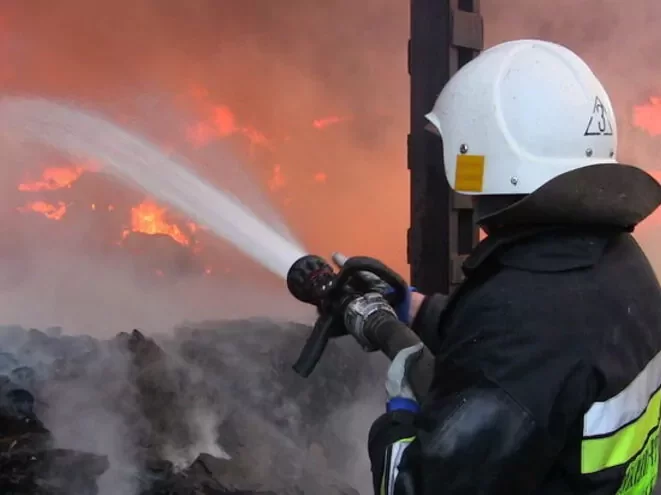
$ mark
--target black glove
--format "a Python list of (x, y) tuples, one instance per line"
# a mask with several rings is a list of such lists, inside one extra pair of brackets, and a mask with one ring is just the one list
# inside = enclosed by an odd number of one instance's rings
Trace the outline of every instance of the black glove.
[[(409, 317), (411, 302), (411, 292), (418, 292), (415, 287), (409, 286), (409, 290), (406, 296), (406, 298), (393, 308), (396, 312), (398, 319), (405, 324), (410, 324)], [(387, 284), (377, 276), (368, 272), (363, 272), (363, 278), (372, 282), (373, 286), (371, 292), (377, 292), (386, 296), (388, 296), (394, 292), (394, 289)], [(342, 268), (348, 259), (344, 254), (337, 252), (332, 254), (332, 259), (334, 263), (338, 268)]]
[(364, 349), (369, 352), (378, 350), (378, 346), (367, 338), (366, 334), (366, 330), (375, 319), (379, 319), (385, 315), (397, 319), (398, 317), (395, 311), (390, 305), (382, 294), (371, 292), (355, 298), (348, 303), (344, 310), (344, 322), (347, 332), (353, 336)]

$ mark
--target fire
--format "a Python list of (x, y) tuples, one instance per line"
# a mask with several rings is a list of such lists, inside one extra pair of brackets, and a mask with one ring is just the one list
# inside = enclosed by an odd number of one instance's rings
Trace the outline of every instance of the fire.
[(645, 104), (634, 106), (633, 113), (633, 125), (644, 130), (652, 136), (657, 136), (661, 135), (661, 97), (650, 97), (649, 102)]
[(224, 106), (219, 106), (212, 109), (211, 114), (211, 121), (216, 132), (219, 137), (223, 137), (231, 135), (238, 129), (236, 123), (234, 115), (228, 107)]
[(207, 120), (199, 122), (188, 129), (187, 134), (190, 142), (197, 147), (201, 147), (206, 145), (216, 138), (223, 138), (231, 135), (236, 132), (237, 128), (234, 116), (230, 109), (224, 106), (219, 106), (210, 109), (210, 114)]
[[(288, 184), (288, 182), (284, 175), (282, 170), (282, 166), (278, 164), (273, 167), (271, 175), (267, 182), (268, 187), (270, 191), (275, 192), (284, 189)], [(312, 180), (316, 183), (321, 184), (325, 183), (328, 179), (328, 175), (324, 172), (317, 172), (312, 176)]]
[(48, 203), (44, 201), (36, 201), (29, 203), (25, 206), (17, 208), (19, 212), (35, 212), (43, 215), (52, 220), (59, 220), (63, 218), (67, 211), (67, 207), (65, 203), (61, 202), (54, 204)]
[[(156, 204), (149, 199), (131, 209), (130, 227), (118, 232), (117, 244), (122, 245), (121, 239), (125, 239), (132, 232), (138, 232), (151, 235), (163, 234), (168, 236), (178, 243), (190, 248), (193, 254), (199, 254), (203, 248), (196, 243), (188, 236), (205, 229), (190, 221), (181, 227), (166, 220), (167, 209)], [(29, 194), (52, 191), (69, 188), (87, 171), (97, 172), (97, 168), (91, 163), (89, 166), (51, 167), (44, 169), (38, 181), (20, 183), (17, 190)], [(33, 200), (15, 209), (22, 213), (37, 213), (51, 220), (58, 221), (63, 219), (67, 214), (69, 209), (75, 207), (76, 203), (67, 204), (63, 201), (51, 202), (40, 200)], [(115, 212), (115, 205), (93, 202), (79, 207), (88, 208), (94, 212)], [(226, 118), (219, 114), (219, 119)]]
[(73, 183), (86, 171), (84, 167), (77, 166), (75, 167), (58, 167), (46, 168), (42, 174), (40, 180), (30, 183), (23, 183), (18, 185), (18, 190), (22, 192), (32, 192), (49, 191), (66, 188), (70, 188)]
[(190, 245), (190, 240), (177, 225), (168, 223), (165, 218), (167, 209), (148, 200), (131, 209), (131, 229), (124, 231), (123, 236), (125, 239), (131, 232), (139, 232), (151, 235), (160, 234), (168, 235), (177, 242), (186, 246)]
[(269, 141), (264, 134), (251, 127), (240, 127), (236, 125), (235, 118), (232, 112), (225, 106), (211, 108), (210, 115), (207, 119), (197, 123), (189, 127), (186, 132), (188, 140), (193, 146), (198, 148), (206, 146), (215, 140), (228, 137), (235, 134), (241, 134), (250, 141), (251, 146), (258, 145), (266, 147), (270, 147)]
[(264, 134), (253, 127), (239, 124), (235, 115), (227, 105), (221, 105), (211, 99), (210, 92), (205, 88), (199, 85), (192, 85), (188, 94), (195, 102), (200, 109), (200, 113), (204, 116), (202, 120), (187, 128), (186, 135), (189, 143), (198, 148), (206, 146), (215, 140), (238, 134), (246, 138), (252, 146), (261, 146), (272, 150), (271, 142)]
[(351, 120), (351, 117), (330, 116), (324, 118), (318, 119), (313, 121), (313, 127), (317, 129), (321, 129), (337, 124)]

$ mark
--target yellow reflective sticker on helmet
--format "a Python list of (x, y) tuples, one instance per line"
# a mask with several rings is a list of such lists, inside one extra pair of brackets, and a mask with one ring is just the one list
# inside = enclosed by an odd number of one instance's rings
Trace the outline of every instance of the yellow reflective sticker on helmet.
[(457, 155), (456, 163), (455, 182), (454, 190), (458, 191), (469, 192), (483, 192), (483, 187), (485, 160), (485, 156), (481, 155)]

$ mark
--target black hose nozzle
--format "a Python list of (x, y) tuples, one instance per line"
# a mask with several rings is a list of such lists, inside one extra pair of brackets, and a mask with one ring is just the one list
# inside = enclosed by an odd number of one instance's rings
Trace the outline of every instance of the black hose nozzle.
[(288, 289), (295, 298), (302, 302), (315, 305), (320, 306), (324, 300), (327, 293), (333, 286), (336, 276), (332, 267), (321, 257), (314, 255), (306, 255), (297, 260), (288, 271), (286, 281)]

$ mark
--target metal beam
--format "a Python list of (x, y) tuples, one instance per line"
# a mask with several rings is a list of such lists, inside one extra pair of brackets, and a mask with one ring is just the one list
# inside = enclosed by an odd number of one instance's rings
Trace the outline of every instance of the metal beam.
[(455, 72), (483, 49), (483, 21), (479, 11), (479, 0), (411, 0), (411, 21), (408, 60), (410, 80), (411, 108), (410, 133), (408, 137), (408, 167), (410, 171), (411, 193), (411, 224), (408, 234), (408, 262), (411, 266), (411, 282), (423, 293), (449, 293), (462, 279), (460, 267), (463, 260), (477, 242), (478, 235), (469, 198), (454, 194), (450, 189), (444, 174), (442, 143), (437, 136), (425, 130), (426, 121), (424, 115), (431, 110), (440, 91)]

